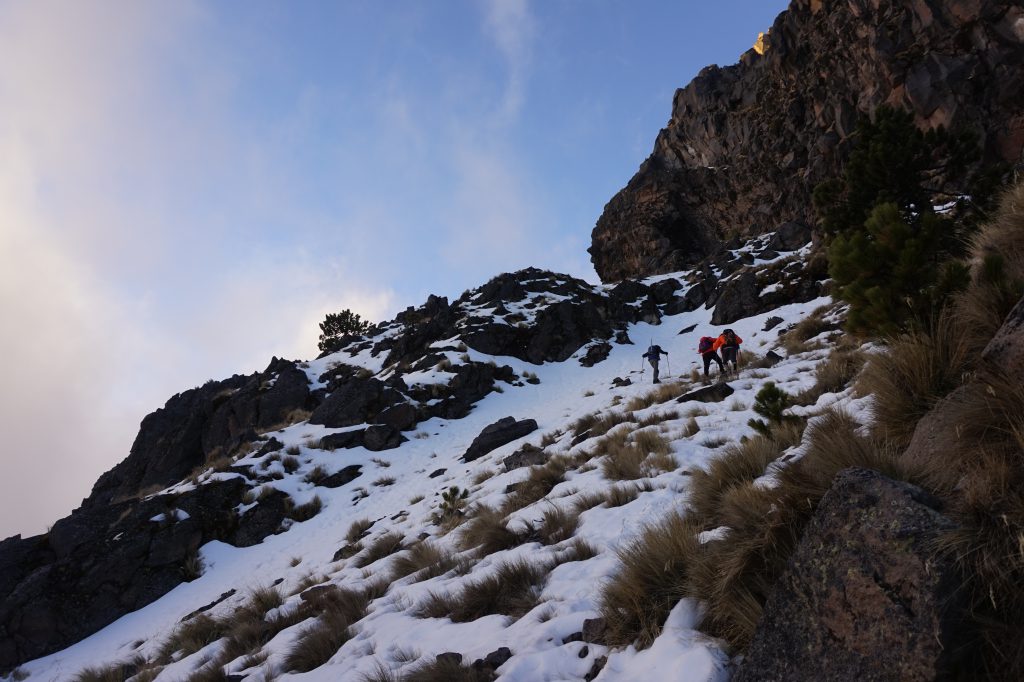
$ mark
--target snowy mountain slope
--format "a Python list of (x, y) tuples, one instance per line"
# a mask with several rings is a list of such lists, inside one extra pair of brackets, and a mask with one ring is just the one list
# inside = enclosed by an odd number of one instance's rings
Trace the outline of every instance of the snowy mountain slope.
[[(413, 436), (396, 449), (374, 453), (362, 447), (331, 451), (315, 447), (323, 436), (348, 430), (299, 422), (272, 434), (287, 452), (247, 453), (222, 472), (208, 471), (195, 482), (185, 481), (164, 492), (179, 492), (212, 480), (244, 476), (255, 491), (265, 485), (288, 494), (298, 506), (320, 499), (322, 511), (253, 547), (238, 548), (216, 541), (202, 546), (203, 575), (65, 650), (24, 665), (19, 670), (41, 680), (70, 679), (83, 668), (133, 660), (172, 660), (161, 667), (143, 665), (133, 679), (181, 680), (206, 678), (197, 673), (211, 660), (242, 679), (360, 680), (380, 667), (403, 672), (443, 652), (458, 652), (468, 664), (506, 646), (512, 655), (496, 670), (502, 680), (583, 680), (600, 656), (609, 657), (597, 680), (649, 679), (656, 669), (658, 679), (711, 680), (727, 678), (728, 657), (719, 644), (696, 630), (700, 606), (685, 599), (672, 613), (663, 633), (649, 650), (612, 651), (598, 644), (570, 641), (597, 612), (600, 586), (618, 569), (616, 550), (630, 544), (642, 527), (685, 505), (689, 472), (714, 457), (717, 447), (748, 434), (755, 393), (769, 380), (793, 395), (814, 384), (814, 366), (827, 355), (827, 348), (797, 354), (768, 369), (744, 369), (729, 383), (736, 392), (720, 403), (677, 403), (674, 398), (692, 387), (698, 337), (721, 331), (710, 324), (712, 310), (702, 308), (665, 317), (659, 325), (637, 322), (625, 329), (636, 344), (613, 343), (606, 361), (584, 368), (574, 359), (586, 354), (583, 347), (567, 360), (536, 365), (518, 358), (458, 349), (458, 337), (432, 343), (446, 361), (401, 376), (411, 390), (449, 381), (451, 367), (471, 361), (509, 365), (517, 376), (535, 374), (540, 383), (505, 382), (462, 419), (433, 418), (419, 423)], [(546, 545), (531, 537), (553, 509), (569, 510), (586, 496), (626, 484), (607, 477), (596, 437), (574, 442), (574, 426), (591, 414), (624, 416), (632, 411), (632, 420), (609, 431), (655, 431), (668, 441), (674, 463), (649, 458), (636, 499), (618, 507), (599, 505), (582, 511), (574, 537)], [(540, 499), (508, 513), (508, 529), (526, 541), (488, 554), (464, 547), (462, 526), (449, 532), (431, 520), (441, 506), (441, 494), (452, 486), (468, 487), (468, 517), (481, 507), (508, 505), (511, 487), (532, 475), (527, 467), (506, 472), (501, 461), (527, 442), (566, 462), (564, 476)], [(222, 638), (186, 655), (161, 651), (182, 618), (234, 589), (235, 593), (207, 611), (215, 620), (238, 612), (255, 591), (274, 585), (285, 601), (266, 613), (264, 620), (296, 620), (251, 651), (264, 657), (227, 656)], [(309, 633), (301, 589), (315, 583), (372, 592), (368, 612), (353, 625), (352, 636), (323, 665), (305, 673), (289, 672), (288, 652)], [(538, 581), (537, 603), (518, 619), (495, 613), (463, 622), (414, 614), (436, 595), (456, 595), (518, 560), (552, 569)], [(370, 546), (391, 532), (399, 535), (405, 548), (425, 540), (463, 562), (439, 576), (416, 581), (417, 574), (390, 581), (394, 563), (406, 549), (367, 564)], [(745, 341), (744, 348), (760, 356), (776, 346), (778, 334), (832, 300), (823, 298), (771, 310), (730, 324)], [(539, 429), (470, 463), (460, 459), (482, 428), (506, 416), (537, 421)], [(343, 351), (310, 362), (303, 368), (314, 383), (339, 361), (385, 378), (397, 369), (367, 347), (352, 355)], [(639, 356), (651, 341), (669, 351), (662, 391), (654, 392)], [(362, 465), (363, 476), (334, 489), (315, 485), (315, 480), (354, 464)], [(340, 559), (339, 550), (357, 545), (346, 537), (354, 521), (373, 521), (355, 554)], [(795, 409), (810, 414), (837, 400), (856, 413), (861, 403), (845, 393), (823, 395), (815, 407)], [(533, 325), (538, 305), (503, 306), (519, 325)], [(469, 307), (470, 316), (497, 316), (485, 306)], [(772, 315), (784, 321), (769, 331), (762, 331)], [(542, 306), (557, 304), (560, 295), (548, 292)], [(260, 483), (251, 477), (254, 470), (275, 477)], [(632, 379), (632, 385), (613, 387), (616, 377)], [(690, 433), (691, 417), (701, 429)], [(644, 281), (651, 286), (668, 275)], [(170, 515), (153, 523), (173, 523)]]

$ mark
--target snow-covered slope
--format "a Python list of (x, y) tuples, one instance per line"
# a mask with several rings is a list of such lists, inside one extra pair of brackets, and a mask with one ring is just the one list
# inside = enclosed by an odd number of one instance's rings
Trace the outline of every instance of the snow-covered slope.
[[(211, 660), (243, 679), (360, 680), (387, 670), (400, 674), (444, 652), (458, 652), (468, 664), (506, 646), (512, 655), (496, 669), (502, 681), (583, 680), (601, 656), (609, 657), (597, 680), (719, 680), (728, 678), (729, 658), (720, 644), (697, 630), (701, 605), (686, 599), (673, 610), (661, 635), (648, 650), (614, 650), (576, 638), (586, 619), (597, 617), (600, 587), (619, 567), (616, 551), (632, 542), (643, 527), (686, 505), (689, 473), (707, 462), (722, 445), (749, 435), (755, 393), (769, 380), (794, 395), (814, 384), (814, 366), (828, 354), (827, 343), (764, 368), (742, 368), (728, 383), (736, 392), (720, 403), (676, 402), (676, 397), (702, 384), (696, 377), (698, 338), (721, 332), (710, 324), (712, 311), (703, 308), (662, 318), (661, 324), (635, 323), (626, 329), (634, 344), (613, 343), (608, 358), (588, 368), (576, 361), (586, 347), (567, 360), (537, 365), (509, 356), (493, 357), (470, 349), (441, 351), (453, 366), (470, 360), (511, 366), (516, 374), (535, 373), (539, 383), (508, 382), (478, 402), (468, 416), (455, 420), (435, 418), (419, 423), (407, 442), (395, 449), (373, 453), (361, 447), (331, 451), (316, 448), (322, 436), (342, 431), (300, 421), (272, 435), (286, 446), (283, 452), (243, 455), (225, 472), (209, 472), (172, 490), (258, 470), (278, 477), (261, 484), (288, 493), (298, 506), (319, 498), (323, 510), (252, 547), (238, 548), (215, 541), (202, 546), (203, 575), (69, 648), (20, 667), (33, 680), (67, 680), (87, 666), (100, 667), (120, 662), (170, 660), (167, 665), (125, 669), (137, 680), (219, 679), (195, 673)], [(236, 592), (205, 612), (216, 620), (237, 613), (256, 591), (273, 587), (284, 599), (263, 618), (294, 622), (248, 650), (254, 655), (225, 658), (223, 638), (186, 655), (167, 651), (166, 643), (183, 618), (232, 590)], [(351, 637), (323, 665), (305, 673), (289, 672), (288, 655), (314, 621), (297, 615), (310, 599), (303, 589), (328, 584), (371, 592), (367, 614), (352, 626)], [(424, 605), (445, 595), (456, 596), (518, 559), (551, 571), (537, 581), (536, 605), (519, 618), (496, 614), (461, 622), (423, 615)], [(644, 478), (632, 482), (608, 479), (597, 438), (577, 437), (579, 421), (592, 414), (625, 416), (634, 415), (615, 430), (653, 430), (669, 441), (672, 456), (647, 465)], [(526, 541), (487, 555), (461, 542), (466, 523), (451, 529), (435, 522), (444, 492), (453, 486), (468, 488), (467, 518), (483, 506), (510, 509), (507, 527)], [(501, 461), (526, 443), (534, 444), (566, 465), (561, 480), (541, 499), (516, 510), (506, 505), (515, 485), (531, 475), (530, 467), (506, 471)], [(758, 357), (778, 347), (778, 334), (833, 301), (823, 298), (782, 307), (728, 325), (744, 339), (744, 349)], [(367, 564), (367, 553), (376, 540), (394, 532), (406, 548), (425, 542), (453, 557), (452, 568), (425, 580), (420, 572), (394, 580), (393, 564), (406, 549)], [(582, 511), (573, 537), (549, 544), (537, 540), (535, 530), (554, 509), (570, 512), (585, 498), (623, 484), (637, 489), (634, 500), (616, 507), (600, 504)], [(539, 429), (468, 464), (460, 459), (481, 429), (506, 416), (537, 421)], [(384, 379), (390, 369), (367, 348), (356, 354), (339, 353), (308, 362), (304, 368), (313, 383), (338, 362), (363, 367)], [(653, 387), (640, 355), (652, 341), (671, 353), (662, 366), (663, 385)], [(363, 476), (336, 489), (317, 486), (314, 480), (353, 464), (363, 465)], [(444, 363), (402, 377), (410, 387), (446, 382), (450, 375)], [(822, 395), (815, 406), (794, 408), (809, 416), (838, 401), (856, 414), (864, 405), (847, 393)], [(345, 539), (354, 521), (372, 521), (362, 539)], [(765, 332), (766, 321), (775, 315), (784, 321)], [(433, 345), (451, 349), (457, 338)], [(615, 378), (631, 380), (630, 385), (613, 386)], [(530, 325), (530, 308), (518, 311)], [(644, 281), (649, 286), (668, 275)]]

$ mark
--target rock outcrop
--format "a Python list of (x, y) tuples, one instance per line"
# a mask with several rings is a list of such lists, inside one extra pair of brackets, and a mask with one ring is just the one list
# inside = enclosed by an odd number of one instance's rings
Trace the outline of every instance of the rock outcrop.
[(534, 419), (517, 420), (512, 417), (505, 417), (485, 427), (473, 441), (463, 456), (463, 461), (470, 462), (476, 460), (497, 448), (531, 433), (539, 427)]
[(675, 95), (670, 120), (658, 136), (652, 153), (626, 187), (609, 201), (593, 232), (590, 253), (596, 270), (604, 282), (683, 269), (716, 251), (727, 233), (759, 234), (791, 221), (814, 225), (811, 194), (815, 185), (841, 171), (858, 118), (884, 104), (910, 110), (920, 128), (974, 129), (983, 144), (985, 162), (1020, 163), (1024, 137), (1024, 12), (1016, 0), (795, 0), (779, 15), (766, 38), (764, 54), (749, 49), (733, 67), (709, 66)]
[(839, 474), (818, 507), (784, 573), (773, 589), (736, 680), (742, 682), (765, 680), (809, 681), (826, 680), (942, 680), (955, 644), (963, 596), (952, 559), (936, 555), (930, 543), (939, 532), (955, 526), (942, 512), (937, 501), (915, 486), (894, 481), (867, 469), (846, 469)]

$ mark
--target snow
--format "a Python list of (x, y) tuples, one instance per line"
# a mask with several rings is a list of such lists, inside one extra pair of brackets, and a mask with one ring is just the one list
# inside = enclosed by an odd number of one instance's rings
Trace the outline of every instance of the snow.
[[(659, 326), (640, 322), (627, 330), (635, 345), (614, 344), (607, 360), (587, 369), (574, 360), (536, 365), (509, 357), (494, 357), (471, 350), (464, 351), (474, 361), (492, 361), (537, 374), (539, 385), (510, 386), (481, 400), (467, 417), (459, 420), (430, 419), (415, 427), (426, 437), (411, 438), (397, 450), (373, 453), (361, 448), (330, 452), (310, 447), (324, 435), (345, 431), (300, 422), (272, 434), (288, 448), (297, 448), (298, 469), (289, 474), (274, 456), (251, 453), (234, 463), (280, 472), (284, 477), (266, 484), (291, 495), (298, 505), (320, 496), (324, 509), (315, 517), (246, 549), (212, 541), (201, 548), (204, 574), (69, 648), (21, 666), (35, 680), (67, 680), (79, 669), (128, 659), (137, 654), (153, 656), (181, 618), (233, 588), (237, 594), (210, 610), (211, 615), (226, 614), (244, 602), (251, 590), (283, 580), (280, 587), (285, 596), (310, 573), (350, 587), (386, 573), (390, 559), (383, 559), (364, 570), (332, 559), (354, 519), (375, 520), (364, 546), (386, 531), (400, 532), (409, 542), (426, 532), (441, 546), (454, 551), (457, 532), (444, 536), (431, 522), (442, 492), (452, 485), (470, 486), (469, 504), (499, 504), (508, 485), (527, 476), (527, 468), (504, 473), (501, 461), (527, 441), (538, 446), (545, 433), (568, 432), (572, 422), (591, 412), (624, 412), (630, 399), (646, 395), (652, 388), (639, 357), (650, 341), (669, 351), (664, 376), (674, 381), (698, 367), (697, 339), (718, 333), (710, 323), (712, 311), (701, 309), (665, 318)], [(276, 673), (281, 680), (359, 680), (380, 665), (399, 671), (413, 665), (397, 653), (413, 651), (422, 660), (446, 651), (459, 651), (468, 663), (506, 645), (514, 654), (498, 671), (504, 682), (582, 679), (601, 654), (609, 659), (598, 680), (722, 681), (729, 678), (729, 658), (721, 643), (697, 631), (701, 604), (686, 598), (673, 609), (660, 636), (647, 650), (610, 650), (604, 646), (562, 640), (581, 629), (584, 620), (598, 615), (599, 586), (619, 569), (615, 550), (632, 542), (642, 528), (683, 505), (690, 471), (717, 455), (712, 440), (736, 441), (753, 433), (747, 425), (756, 392), (768, 380), (792, 395), (814, 384), (813, 368), (827, 353), (813, 350), (760, 370), (742, 370), (730, 399), (721, 403), (657, 404), (635, 412), (638, 419), (673, 409), (679, 415), (656, 426), (671, 439), (678, 468), (644, 480), (654, 489), (617, 508), (599, 506), (581, 513), (577, 535), (599, 551), (592, 559), (561, 564), (548, 576), (538, 606), (517, 621), (495, 614), (467, 624), (410, 616), (409, 609), (432, 593), (453, 592), (515, 558), (544, 563), (564, 550), (570, 540), (550, 548), (531, 543), (483, 557), (466, 576), (445, 575), (419, 582), (399, 579), (355, 627), (357, 633), (322, 667), (305, 674)], [(763, 353), (775, 347), (778, 332), (832, 301), (828, 297), (786, 306), (730, 324), (748, 348)], [(609, 488), (599, 466), (570, 472), (547, 498), (514, 514), (512, 523), (536, 522), (551, 505), (569, 505), (580, 496)], [(459, 459), (482, 428), (507, 415), (536, 419), (540, 429), (467, 465)], [(385, 352), (374, 357), (369, 348), (352, 355), (342, 351), (301, 365), (315, 387), (321, 374), (340, 362), (382, 374)], [(280, 632), (264, 649), (271, 655), (265, 665), (248, 670), (248, 680), (265, 680), (265, 671), (279, 665), (304, 624)], [(824, 395), (813, 408), (799, 408), (801, 414), (813, 414), (832, 404), (866, 422), (871, 400), (846, 393)], [(306, 475), (319, 465), (330, 474), (352, 464), (363, 465), (363, 476), (344, 486), (326, 490), (306, 481)], [(216, 644), (162, 669), (158, 682), (178, 682), (216, 652)], [(452, 373), (434, 368), (404, 377), (409, 384), (446, 382)], [(589, 440), (570, 448), (567, 434), (548, 449), (572, 454), (594, 446)], [(696, 418), (701, 431), (689, 437), (683, 435), (692, 407), (708, 410)], [(727, 527), (701, 534), (701, 541), (728, 541)], [(516, 304), (505, 307), (531, 319), (539, 309)], [(781, 316), (785, 322), (769, 332), (760, 331), (770, 316)], [(611, 387), (614, 377), (631, 378), (632, 386)], [(488, 471), (499, 472), (475, 486), (473, 476)], [(229, 470), (199, 480), (241, 476)], [(436, 348), (457, 346), (458, 337), (434, 344)], [(393, 485), (373, 485), (383, 475), (396, 479)], [(281, 608), (293, 608), (300, 598), (293, 594)], [(446, 352), (451, 363), (459, 363), (462, 352)], [(427, 474), (442, 467), (446, 473), (432, 480)], [(549, 305), (561, 297), (543, 293)], [(662, 275), (646, 280), (649, 284), (674, 275)], [(174, 489), (183, 490), (196, 485), (184, 482)], [(758, 483), (772, 485), (770, 475)], [(397, 326), (383, 335), (398, 334)]]

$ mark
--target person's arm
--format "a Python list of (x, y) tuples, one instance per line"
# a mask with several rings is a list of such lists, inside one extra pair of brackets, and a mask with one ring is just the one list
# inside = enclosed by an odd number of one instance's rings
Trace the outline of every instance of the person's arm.
[(737, 335), (735, 336), (736, 340), (737, 346), (741, 344), (742, 344), (743, 341), (742, 338)]
[(720, 336), (713, 341), (711, 350), (716, 351), (721, 348), (724, 344), (724, 339)]

